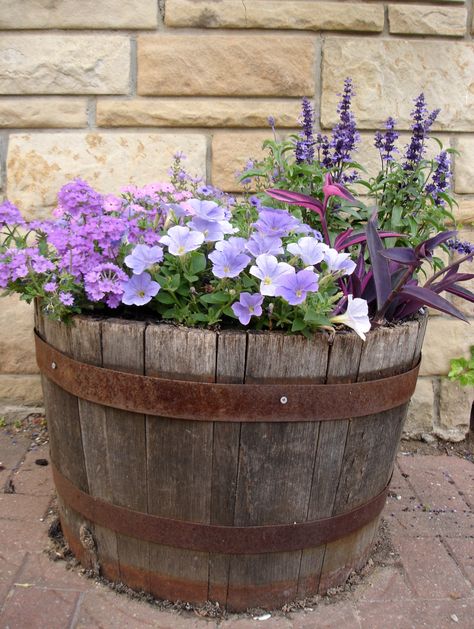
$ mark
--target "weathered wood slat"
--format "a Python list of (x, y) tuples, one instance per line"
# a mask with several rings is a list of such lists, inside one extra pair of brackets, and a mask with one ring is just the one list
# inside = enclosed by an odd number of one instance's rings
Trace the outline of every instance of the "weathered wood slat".
[[(243, 424), (241, 431), (235, 516), (233, 524), (241, 526), (260, 524), (274, 524), (305, 520), (311, 487), (311, 471), (318, 438), (319, 422), (298, 422), (290, 424), (280, 424), (262, 423), (253, 425)], [(301, 337), (281, 334), (249, 334), (245, 378), (246, 383), (271, 383), (292, 381), (322, 383), (325, 379), (328, 355), (327, 337), (319, 334), (309, 341)], [(233, 609), (244, 609), (249, 606), (264, 605), (274, 605), (296, 597), (301, 551), (238, 556), (232, 557), (229, 579), (228, 604)]]
[[(85, 464), (90, 495), (109, 501), (113, 501), (108, 463), (106, 429), (106, 411), (105, 407), (78, 398), (78, 404)], [(102, 366), (102, 358), (101, 319), (81, 316), (75, 318), (70, 330), (71, 336), (71, 353), (77, 359), (93, 365)], [(119, 575), (114, 566), (117, 558), (117, 544), (115, 532), (95, 524), (93, 529), (98, 555), (102, 559), (101, 572), (110, 579), (118, 579)]]
[[(328, 517), (332, 515), (339, 480), (349, 424), (349, 420), (342, 419), (337, 421), (327, 422), (321, 422), (317, 450), (315, 455), (312, 478), (311, 492), (308, 506), (307, 519), (312, 520)], [(341, 333), (334, 337), (329, 354), (326, 376), (326, 383), (341, 383), (354, 382), (357, 377), (363, 344), (362, 340), (353, 333)], [(298, 597), (302, 598), (315, 593), (318, 589), (321, 571), (325, 553), (325, 545), (317, 548), (304, 550), (302, 554), (298, 583)]]
[[(340, 474), (332, 515), (344, 512), (361, 504), (381, 491), (390, 478), (403, 424), (406, 414), (407, 404), (388, 411), (349, 422), (343, 459), (341, 463)], [(357, 381), (365, 381), (397, 374), (405, 371), (413, 365), (416, 351), (419, 328), (418, 320), (392, 328), (381, 328), (369, 335), (362, 348), (358, 372)], [(367, 555), (378, 525), (378, 519), (376, 519), (357, 533), (327, 545), (320, 580), (319, 591), (323, 592), (344, 580), (352, 569)], [(340, 563), (342, 555), (345, 561)]]
[[(234, 523), (241, 425), (237, 423), (229, 423), (215, 422), (213, 432), (211, 505), (210, 518), (211, 524), (218, 524), (230, 526)], [(216, 382), (220, 383), (243, 384), (245, 379), (245, 367), (247, 340), (246, 332), (230, 331), (222, 331), (218, 336), (216, 371)], [(208, 599), (212, 601), (219, 601), (222, 606), (227, 604), (228, 585), (230, 566), (230, 556), (215, 553), (211, 553), (209, 557), (209, 576)]]
[[(78, 400), (43, 376), (42, 380), (44, 401), (48, 428), (51, 460), (61, 473), (83, 491), (88, 492), (89, 487), (84, 455)], [(69, 356), (73, 356), (71, 341), (71, 326), (50, 319), (38, 312), (38, 327), (45, 340), (55, 348)], [(72, 510), (59, 498), (58, 503), (62, 525), (65, 533), (70, 532), (75, 539), (81, 540), (83, 536), (83, 526), (90, 530), (93, 526)], [(88, 568), (96, 568), (96, 556), (80, 546), (81, 558)]]
[[(147, 467), (148, 507), (151, 514), (180, 519), (209, 523), (211, 506), (212, 459), (213, 422), (198, 422), (152, 417), (147, 417)], [(150, 375), (208, 382), (214, 382), (215, 378), (217, 341), (215, 332), (183, 328), (163, 324), (147, 326), (145, 352), (145, 373)], [(209, 554), (156, 545), (151, 545), (150, 550), (150, 568), (152, 572), (156, 571), (154, 590), (169, 598), (185, 598), (193, 602), (206, 600), (208, 593), (209, 569)]]
[[(147, 512), (146, 461), (146, 429), (145, 416), (108, 407), (105, 409), (107, 454), (111, 491), (115, 504), (139, 511)], [(102, 341), (103, 367), (140, 374), (144, 374), (144, 345), (145, 323), (133, 321), (129, 322), (117, 319), (106, 319), (102, 326)], [(149, 543), (117, 533), (117, 552), (120, 575), (131, 587), (147, 591), (150, 587), (148, 576), (149, 564)]]

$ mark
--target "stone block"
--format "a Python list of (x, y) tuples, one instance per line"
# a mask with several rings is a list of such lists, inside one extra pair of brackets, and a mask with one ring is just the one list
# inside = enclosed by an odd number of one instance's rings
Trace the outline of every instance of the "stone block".
[(49, 216), (48, 209), (55, 205), (57, 193), (61, 186), (78, 176), (103, 193), (118, 193), (121, 187), (131, 184), (142, 185), (163, 179), (168, 181), (168, 169), (177, 151), (183, 151), (187, 157), (184, 163), (188, 172), (192, 175), (206, 176), (206, 137), (199, 134), (164, 134), (140, 132), (122, 133), (75, 133), (14, 134), (10, 136), (7, 164), (7, 197), (23, 210), (28, 219)]
[(8, 406), (13, 404), (25, 406), (40, 407), (43, 403), (43, 399), (41, 385), (41, 379), (39, 375), (6, 375), (0, 374), (0, 406)]
[(446, 35), (447, 36), (462, 36), (466, 33), (467, 10), (465, 7), (451, 7), (443, 6), (435, 7), (427, 5), (414, 6), (406, 5), (389, 5), (389, 25), (390, 33), (399, 34)]
[(130, 41), (128, 36), (119, 35), (35, 34), (7, 34), (0, 38), (0, 94), (123, 94), (128, 92), (130, 87)]
[(440, 393), (439, 420), (435, 426), (435, 433), (446, 440), (455, 441), (462, 441), (469, 430), (469, 426), (471, 410), (474, 400), (474, 387), (462, 387), (457, 382), (453, 382), (446, 379), (442, 379)]
[(453, 212), (456, 222), (466, 225), (467, 224), (474, 224), (474, 199), (466, 198), (462, 196), (457, 196), (458, 207), (453, 208)]
[(451, 359), (463, 355), (467, 357), (469, 352), (469, 347), (474, 344), (474, 325), (470, 325), (460, 320), (443, 316), (437, 316), (435, 317), (430, 317), (428, 324), (423, 346), (423, 356), (420, 371), (420, 375), (424, 376), (439, 375), (445, 375), (449, 372)]
[(365, 31), (379, 32), (383, 30), (384, 20), (383, 6), (371, 4), (303, 1), (287, 0), (283, 2), (264, 1), (244, 3), (239, 0), (221, 0), (217, 3), (213, 0), (166, 0), (165, 25), (172, 27), (271, 29), (283, 29), (320, 31), (322, 30)]
[(16, 296), (0, 297), (0, 373), (7, 374), (34, 374), (38, 372), (34, 355), (34, 343), (33, 330), (34, 326), (33, 311), (33, 306), (27, 304)]
[(399, 122), (399, 128), (410, 129), (410, 113), (413, 108), (413, 101), (423, 90), (430, 109), (441, 108), (437, 128), (452, 131), (474, 131), (474, 81), (472, 71), (474, 64), (474, 42), (425, 41), (396, 39), (328, 37), (323, 46), (323, 90), (321, 114), (322, 127), (331, 128), (337, 120), (336, 107), (348, 67), (358, 93), (354, 99), (354, 111), (360, 128), (377, 128), (391, 115)]
[(404, 433), (411, 437), (418, 437), (422, 434), (431, 432), (433, 427), (434, 395), (433, 383), (431, 378), (419, 378), (417, 382), (415, 391), (412, 397), (409, 407), (406, 421), (404, 427)]
[(244, 169), (249, 159), (261, 159), (266, 155), (262, 149), (262, 143), (271, 137), (271, 131), (266, 132), (216, 132), (213, 137), (212, 144), (212, 161), (211, 172), (212, 184), (227, 191), (243, 191), (243, 186), (237, 182), (237, 173), (241, 173)]
[(6, 128), (41, 128), (45, 127), (52, 128), (79, 128), (87, 126), (87, 99), (51, 98), (31, 97), (33, 98), (8, 98), (0, 99), (0, 126)]
[(301, 101), (296, 99), (248, 99), (218, 98), (206, 99), (182, 98), (178, 99), (149, 97), (128, 100), (110, 99), (99, 99), (97, 106), (97, 125), (103, 127), (151, 126), (156, 127), (208, 127), (212, 128), (227, 127), (245, 128), (260, 127), (269, 127), (268, 118), (271, 114), (275, 120), (277, 128), (295, 127), (301, 110)]
[(153, 0), (133, 0), (133, 2), (124, 2), (120, 0), (80, 0), (54, 0), (53, 3), (40, 0), (0, 0), (0, 29), (67, 29), (71, 28), (110, 29), (128, 28), (132, 29), (141, 28), (157, 28), (157, 3)]
[(164, 34), (143, 35), (138, 38), (138, 91), (139, 95), (254, 96), (283, 96), (294, 97), (313, 94), (315, 89), (314, 72), (316, 53), (314, 40), (304, 35), (261, 35), (257, 37), (239, 34), (214, 35)]
[(474, 172), (472, 165), (474, 162), (474, 136), (460, 136), (457, 141), (457, 145), (456, 147), (460, 154), (456, 159), (455, 184), (454, 188), (456, 192), (461, 194), (470, 193), (474, 193)]

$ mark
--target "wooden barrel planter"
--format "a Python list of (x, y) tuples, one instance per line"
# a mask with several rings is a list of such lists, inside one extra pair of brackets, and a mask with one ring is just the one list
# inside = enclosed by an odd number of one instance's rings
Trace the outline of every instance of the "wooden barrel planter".
[(427, 318), (369, 332), (365, 344), (352, 332), (337, 333), (332, 340), (322, 333), (311, 339), (283, 334), (191, 329), (171, 325), (79, 316), (68, 326), (44, 318), (36, 308), (37, 358), (42, 373), (52, 461), (63, 531), (73, 552), (83, 564), (108, 578), (163, 598), (201, 603), (210, 599), (235, 612), (251, 607), (271, 608), (343, 584), (350, 572), (363, 566), (370, 552), (389, 482), (408, 404), (414, 385)]

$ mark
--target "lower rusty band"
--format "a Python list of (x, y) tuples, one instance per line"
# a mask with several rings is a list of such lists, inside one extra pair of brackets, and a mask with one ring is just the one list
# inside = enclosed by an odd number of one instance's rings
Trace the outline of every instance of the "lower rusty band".
[(127, 536), (172, 547), (197, 551), (230, 554), (254, 554), (291, 551), (316, 547), (337, 540), (358, 530), (373, 520), (382, 510), (385, 504), (388, 488), (388, 484), (379, 494), (364, 504), (348, 512), (319, 520), (289, 524), (254, 526), (227, 526), (199, 523), (162, 517), (136, 511), (107, 502), (83, 492), (61, 474), (53, 464), (53, 476), (58, 494), (65, 504), (91, 522)]
[(205, 421), (252, 422), (320, 421), (362, 417), (382, 412), (402, 405), (408, 402), (415, 388), (419, 365), (403, 374), (371, 381), (342, 384), (224, 384), (176, 380), (132, 374), (95, 366), (72, 359), (45, 342), (36, 333), (35, 337), (37, 362), (41, 372), (50, 380), (71, 394), (94, 403), (137, 413), (164, 417)]

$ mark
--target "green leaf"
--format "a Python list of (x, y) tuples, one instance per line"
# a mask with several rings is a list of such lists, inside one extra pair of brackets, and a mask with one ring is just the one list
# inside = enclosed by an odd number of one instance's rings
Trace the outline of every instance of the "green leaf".
[(302, 330), (306, 328), (306, 324), (304, 320), (302, 319), (295, 319), (293, 322), (291, 330), (293, 332), (297, 332)]
[(189, 268), (191, 275), (195, 275), (205, 270), (207, 262), (204, 253), (194, 252), (191, 258)]
[(305, 312), (304, 321), (313, 325), (322, 326), (331, 326), (330, 320), (324, 315), (317, 313), (314, 309), (310, 308)]
[(196, 275), (191, 275), (185, 274), (184, 276), (186, 280), (190, 283), (193, 283), (199, 280), (199, 277)]
[(212, 292), (214, 293), (205, 294), (200, 297), (200, 302), (207, 304), (220, 304), (224, 303), (228, 301), (229, 297), (226, 293), (222, 292)]
[(175, 301), (173, 297), (168, 293), (162, 290), (156, 295), (155, 300), (163, 304), (171, 304), (175, 303)]

